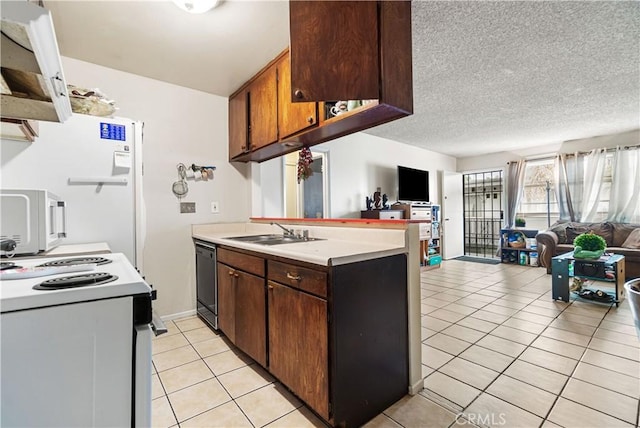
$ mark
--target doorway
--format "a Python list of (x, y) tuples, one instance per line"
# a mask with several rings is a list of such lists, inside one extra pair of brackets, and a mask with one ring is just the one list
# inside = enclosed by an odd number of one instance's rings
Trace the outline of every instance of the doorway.
[(307, 179), (301, 180), (298, 184), (297, 175), (297, 165), (299, 156), (299, 152), (291, 153), (285, 156), (285, 173), (284, 206), (285, 217), (290, 218), (328, 218), (330, 214), (329, 207), (328, 160), (328, 152), (313, 150), (311, 151), (313, 161), (310, 166), (313, 172)]
[(498, 258), (497, 252), (499, 247), (501, 226), (503, 217), (503, 170), (488, 171), (463, 174), (463, 202), (464, 224), (464, 254), (472, 256), (487, 258)]

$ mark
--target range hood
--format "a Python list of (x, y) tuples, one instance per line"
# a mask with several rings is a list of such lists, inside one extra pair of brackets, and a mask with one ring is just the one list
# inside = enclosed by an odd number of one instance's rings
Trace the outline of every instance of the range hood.
[(49, 11), (25, 0), (11, 1), (2, 0), (1, 15), (1, 43), (0, 47), (1, 59), (1, 103), (0, 112), (2, 117), (17, 119), (26, 119), (59, 122), (63, 122), (72, 114), (51, 15)]

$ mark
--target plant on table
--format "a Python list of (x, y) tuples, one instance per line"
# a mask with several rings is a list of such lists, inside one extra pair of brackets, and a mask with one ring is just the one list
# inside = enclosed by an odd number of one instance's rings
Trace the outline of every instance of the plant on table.
[(574, 258), (589, 259), (597, 259), (602, 256), (606, 247), (606, 241), (601, 236), (597, 235), (592, 232), (589, 232), (578, 235), (574, 240)]

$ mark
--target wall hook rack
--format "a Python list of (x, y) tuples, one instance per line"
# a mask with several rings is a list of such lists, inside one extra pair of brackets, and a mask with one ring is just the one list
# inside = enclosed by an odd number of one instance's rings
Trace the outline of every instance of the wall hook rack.
[(204, 180), (203, 181), (213, 180), (214, 176), (213, 172), (217, 168), (214, 166), (200, 166), (193, 163), (187, 170), (187, 179), (192, 179), (196, 181)]

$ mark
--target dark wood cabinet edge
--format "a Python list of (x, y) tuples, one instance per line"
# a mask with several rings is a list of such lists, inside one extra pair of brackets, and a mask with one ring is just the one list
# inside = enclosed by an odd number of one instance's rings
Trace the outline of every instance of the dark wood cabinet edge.
[(382, 124), (411, 115), (413, 111), (406, 111), (384, 103), (381, 103), (372, 107), (339, 120), (325, 122), (325, 124), (279, 142), (273, 143), (253, 152), (248, 152), (231, 159), (232, 162), (263, 162), (299, 150), (303, 147), (309, 147), (329, 141)]
[(380, 101), (408, 114), (413, 114), (412, 47), (411, 12), (411, 0), (401, 1), (381, 1), (379, 5), (380, 41), (380, 65), (381, 69), (380, 80)]
[(262, 258), (266, 261), (270, 260), (287, 263), (306, 268), (329, 273), (330, 269), (330, 266), (321, 265), (290, 258), (257, 251), (249, 250), (229, 245), (221, 244), (214, 244), (219, 248), (223, 248), (232, 251)]
[(266, 65), (262, 68), (252, 77), (241, 86), (228, 97), (230, 99), (234, 97), (240, 93), (248, 87), (264, 73), (281, 60), (282, 57), (288, 54), (289, 48), (287, 47), (275, 57)]

